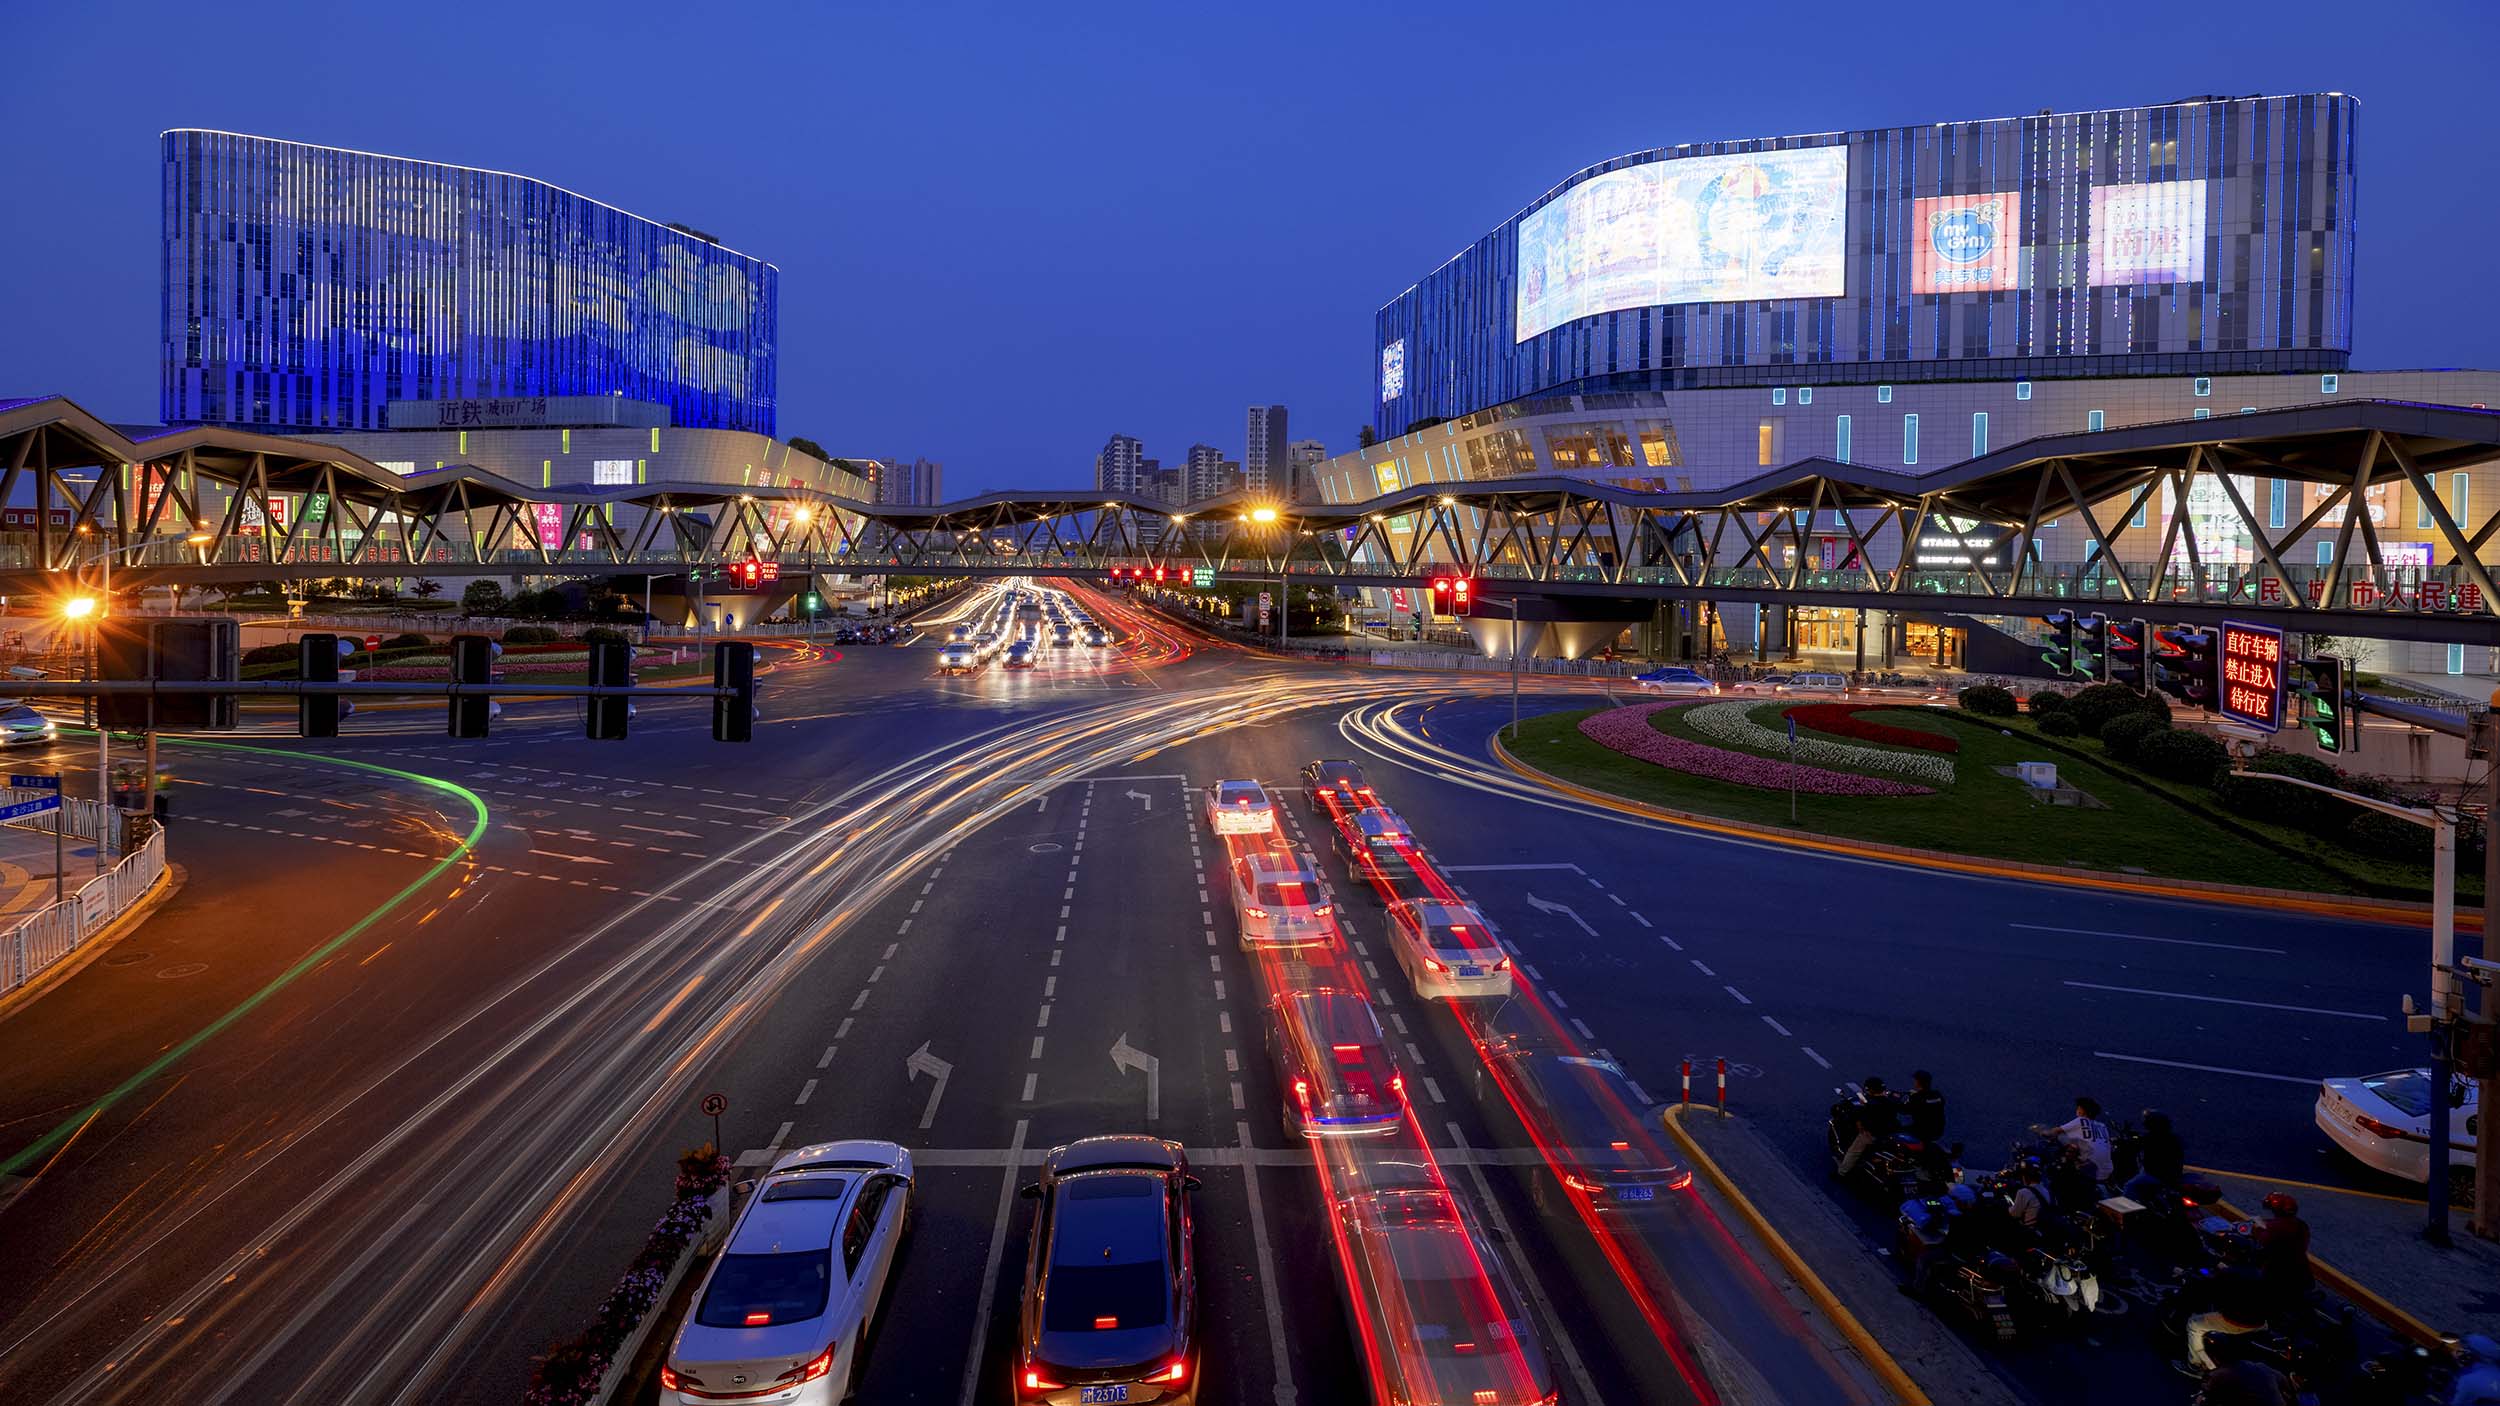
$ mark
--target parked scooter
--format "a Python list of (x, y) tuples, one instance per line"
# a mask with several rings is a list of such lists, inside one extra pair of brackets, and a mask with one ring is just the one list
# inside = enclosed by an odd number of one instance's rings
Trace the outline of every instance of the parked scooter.
[(2015, 1340), (2017, 1329), (2003, 1282), (2012, 1272), (2007, 1258), (1988, 1249), (1977, 1225), (1969, 1219), (1977, 1202), (1973, 1187), (1957, 1183), (1944, 1188), (1943, 1193), (1902, 1202), (1896, 1224), (1897, 1253), (1912, 1273), (1913, 1286), (1923, 1281), (1931, 1295), (1964, 1317), (1975, 1328), (2002, 1343)]
[(2068, 1232), (2067, 1220), (2089, 1223), (2089, 1217), (2046, 1217), (2037, 1227), (2027, 1227), (2014, 1218), (2010, 1208), (2011, 1192), (1999, 1175), (1984, 1175), (1975, 1184), (1976, 1200), (1970, 1214), (1981, 1217), (1992, 1245), (2010, 1268), (2008, 1294), (2042, 1320), (2064, 1320), (2086, 1317), (2098, 1311), (2102, 1296), (2099, 1275)]

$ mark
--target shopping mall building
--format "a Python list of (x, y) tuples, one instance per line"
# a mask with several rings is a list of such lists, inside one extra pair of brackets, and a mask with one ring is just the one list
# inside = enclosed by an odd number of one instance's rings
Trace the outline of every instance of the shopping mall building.
[[(1328, 460), (1315, 475), (1327, 502), (1352, 502), (1417, 483), (1557, 474), (1655, 489), (1711, 489), (1818, 456), (1917, 476), (2037, 437), (2360, 397), (2474, 405), (2500, 402), (2500, 372), (2461, 370), (2357, 371), (2351, 368), (2359, 102), (2331, 94), (2195, 99), (2148, 107), (1683, 145), (1625, 155), (1577, 171), (1378, 310), (1374, 445)], [(1729, 604), (1665, 633), (1739, 654), (1826, 664), (1966, 661), (1975, 633), (2024, 635), (2029, 621)], [(2407, 488), (2371, 489), (2368, 511), (2394, 561), (2433, 562), (2431, 516)], [(2370, 644), (2365, 664), (2428, 673), (2489, 670), (2459, 646)], [(2276, 528), (2307, 516), (2311, 486), (2246, 477), (2241, 493)], [(2477, 468), (2446, 485), (2456, 516), (2500, 493), (2500, 474)], [(2072, 519), (2040, 535), (2047, 560), (2083, 562), (2091, 529)], [(2143, 513), (2228, 519), (2199, 500), (2221, 486), (2200, 481), (2183, 506), (2161, 495)], [(2148, 562), (2160, 531), (2123, 536), (2113, 555)], [(1897, 531), (1876, 546), (1879, 568), (1904, 550)], [(2340, 516), (2313, 533), (2324, 562)]]
[(182, 128), (163, 133), (161, 415), (168, 425), (211, 424), (322, 438), (404, 474), (468, 465), (533, 488), (665, 484), (801, 485), (865, 501), (874, 495), (857, 475), (775, 439), (778, 269), (696, 229), (646, 218), (544, 182), (512, 174), (231, 133)]

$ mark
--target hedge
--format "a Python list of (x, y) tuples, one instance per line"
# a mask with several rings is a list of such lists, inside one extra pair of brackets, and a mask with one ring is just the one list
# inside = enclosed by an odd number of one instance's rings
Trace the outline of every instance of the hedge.
[(2017, 702), (2014, 694), (2005, 688), (1992, 685), (1975, 685), (1961, 689), (1957, 696), (1961, 706), (1971, 713), (1992, 717), (2011, 717), (2017, 712)]

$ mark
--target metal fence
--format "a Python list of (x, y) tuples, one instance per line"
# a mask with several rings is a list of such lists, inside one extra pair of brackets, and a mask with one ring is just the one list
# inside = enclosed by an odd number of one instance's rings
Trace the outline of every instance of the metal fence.
[[(110, 853), (121, 844), (121, 811), (91, 798), (61, 795), (61, 813), (65, 835), (97, 842)], [(61, 794), (56, 791), (0, 787), (0, 807)], [(48, 812), (3, 822), (13, 828), (50, 834), (53, 828), (52, 815)]]
[(79, 888), (74, 895), (28, 915), (0, 933), (0, 995), (18, 990), (95, 935), (147, 893), (164, 873), (164, 832), (156, 829), (143, 846)]

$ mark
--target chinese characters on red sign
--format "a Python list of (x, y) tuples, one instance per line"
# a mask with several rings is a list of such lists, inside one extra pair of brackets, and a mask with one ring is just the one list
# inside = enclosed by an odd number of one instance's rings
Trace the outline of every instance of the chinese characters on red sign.
[(2281, 630), (2227, 621), (2221, 629), (2219, 653), (2220, 713), (2229, 721), (2267, 732), (2279, 731), (2284, 693), (2284, 662)]

